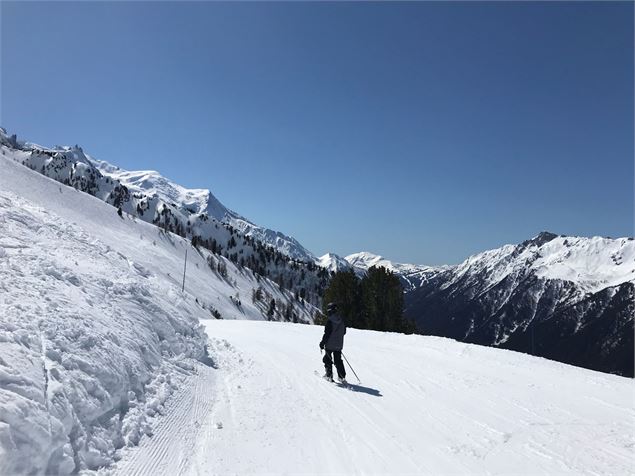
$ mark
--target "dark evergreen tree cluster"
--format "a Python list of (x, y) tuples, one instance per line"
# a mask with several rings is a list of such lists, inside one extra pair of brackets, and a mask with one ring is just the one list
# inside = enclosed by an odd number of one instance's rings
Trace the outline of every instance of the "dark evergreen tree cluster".
[(370, 267), (363, 278), (359, 279), (353, 271), (341, 271), (334, 274), (329, 285), (324, 294), (323, 304), (324, 309), (329, 302), (336, 302), (349, 327), (364, 329), (409, 333), (413, 333), (416, 329), (413, 323), (403, 317), (403, 289), (398, 277), (384, 267)]

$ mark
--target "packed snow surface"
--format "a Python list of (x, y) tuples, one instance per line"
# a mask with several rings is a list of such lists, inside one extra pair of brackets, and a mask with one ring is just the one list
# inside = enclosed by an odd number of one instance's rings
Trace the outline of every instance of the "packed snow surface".
[(448, 339), (348, 329), (344, 353), (359, 375), (361, 384), (348, 369), (349, 389), (327, 382), (314, 373), (323, 371), (318, 345), (322, 328), (282, 323), (234, 321), (205, 321), (211, 353), (218, 367), (213, 377), (204, 374), (182, 389), (173, 407), (166, 407), (171, 423), (128, 453), (116, 466), (116, 474), (189, 474), (196, 475), (274, 473), (360, 474), (375, 473), (484, 474), (633, 474), (635, 457), (633, 396), (635, 388), (633, 380), (582, 369), (514, 352), (461, 343)]

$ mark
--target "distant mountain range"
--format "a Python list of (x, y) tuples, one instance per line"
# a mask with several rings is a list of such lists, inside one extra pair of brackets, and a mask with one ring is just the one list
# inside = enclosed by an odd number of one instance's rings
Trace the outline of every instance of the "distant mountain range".
[(452, 338), (466, 342), (512, 349), (601, 371), (633, 376), (635, 257), (635, 241), (631, 238), (573, 237), (544, 232), (518, 245), (508, 245), (472, 256), (459, 265), (436, 267), (398, 264), (367, 252), (354, 254), (342, 259), (331, 253), (320, 258), (321, 264), (337, 270), (351, 269), (360, 274), (372, 266), (384, 266), (400, 277), (405, 291), (405, 315), (416, 322), (420, 332)]
[(434, 276), (451, 268), (450, 266), (439, 266), (435, 267), (431, 266), (396, 263), (382, 257), (369, 252), (359, 252), (347, 256), (343, 258), (333, 253), (327, 253), (318, 259), (318, 264), (332, 271), (352, 270), (359, 276), (363, 275), (371, 266), (379, 266), (384, 267), (397, 275), (400, 279), (406, 293), (410, 292), (420, 287)]
[(282, 233), (257, 225), (226, 207), (208, 189), (186, 189), (153, 171), (128, 171), (88, 156), (79, 146), (49, 148), (18, 140), (0, 128), (0, 143), (11, 151), (11, 158), (51, 178), (97, 197), (129, 214), (186, 237), (200, 237), (208, 248), (271, 279), (317, 306), (330, 273), (349, 269), (361, 276), (370, 266), (384, 266), (396, 274), (405, 289), (405, 315), (415, 321), (421, 332), (469, 342), (517, 350), (593, 369), (633, 376), (633, 338), (635, 270), (635, 243), (632, 238), (569, 237), (544, 232), (518, 245), (508, 245), (472, 256), (456, 266), (430, 266), (396, 263), (368, 252), (356, 253), (343, 258), (330, 252), (318, 259), (295, 239)]

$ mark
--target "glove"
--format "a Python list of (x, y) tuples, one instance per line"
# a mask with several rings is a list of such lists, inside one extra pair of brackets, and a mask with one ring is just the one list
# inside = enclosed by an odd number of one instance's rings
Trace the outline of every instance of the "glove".
[(321, 342), (319, 344), (320, 349), (323, 350), (324, 348), (324, 344), (325, 343)]

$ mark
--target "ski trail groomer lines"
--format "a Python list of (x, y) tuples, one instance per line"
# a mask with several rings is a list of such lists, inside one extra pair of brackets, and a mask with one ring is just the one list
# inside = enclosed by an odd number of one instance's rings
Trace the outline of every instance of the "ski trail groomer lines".
[(345, 377), (346, 375), (345, 368), (342, 361), (342, 354), (344, 335), (346, 332), (346, 324), (339, 311), (336, 303), (331, 302), (327, 306), (328, 319), (325, 328), (323, 337), (319, 345), (320, 349), (324, 349), (325, 353), (323, 360), (326, 369), (325, 378), (332, 381), (333, 377), (332, 365), (334, 360), (338, 376), (338, 380), (342, 383), (346, 383)]

